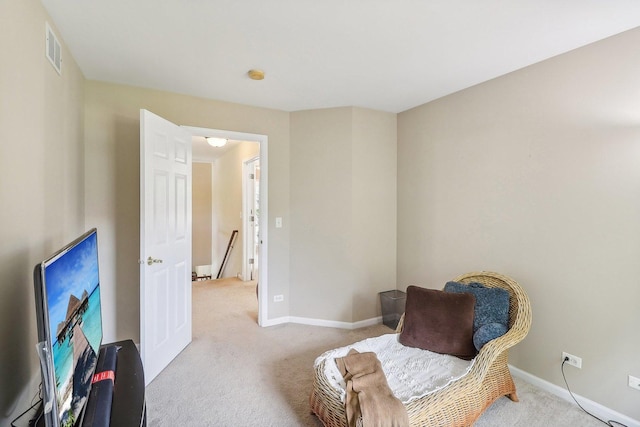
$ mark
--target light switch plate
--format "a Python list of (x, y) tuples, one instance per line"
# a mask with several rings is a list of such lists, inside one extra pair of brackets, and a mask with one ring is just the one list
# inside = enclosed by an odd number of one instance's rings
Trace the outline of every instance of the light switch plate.
[(640, 390), (640, 378), (639, 378), (629, 375), (628, 378), (628, 383), (629, 387), (633, 388), (637, 390)]

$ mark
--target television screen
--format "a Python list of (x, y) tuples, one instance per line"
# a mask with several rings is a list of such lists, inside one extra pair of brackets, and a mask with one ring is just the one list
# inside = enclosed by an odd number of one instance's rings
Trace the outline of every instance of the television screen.
[[(78, 425), (87, 401), (102, 339), (102, 329), (100, 299), (100, 286), (98, 262), (97, 235), (96, 229), (92, 229), (75, 240), (35, 267), (34, 278), (39, 339), (44, 347), (44, 351), (50, 355), (43, 370), (43, 381), (50, 383), (48, 387), (55, 396), (51, 401), (51, 411), (44, 414), (47, 426), (56, 426), (70, 427)], [(46, 376), (45, 371), (52, 373)]]

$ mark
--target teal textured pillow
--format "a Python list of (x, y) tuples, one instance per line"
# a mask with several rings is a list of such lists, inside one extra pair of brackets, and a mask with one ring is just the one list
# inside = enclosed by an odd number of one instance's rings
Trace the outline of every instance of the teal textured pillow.
[(489, 323), (482, 326), (474, 333), (473, 337), (473, 341), (475, 348), (479, 351), (488, 342), (505, 334), (508, 330), (507, 326), (501, 323)]
[[(455, 282), (447, 282), (444, 288), (444, 292), (459, 293), (468, 293), (473, 294), (476, 298), (474, 321), (473, 329), (474, 333), (474, 345), (478, 351), (487, 342), (502, 335), (508, 330), (509, 312), (509, 294), (507, 290), (500, 288), (488, 288), (479, 283), (466, 284)], [(484, 325), (498, 324), (503, 325), (503, 328), (499, 328), (495, 325), (489, 327), (483, 331), (479, 331)], [(475, 333), (481, 332), (476, 340)], [(479, 347), (476, 343), (476, 341), (481, 344)]]

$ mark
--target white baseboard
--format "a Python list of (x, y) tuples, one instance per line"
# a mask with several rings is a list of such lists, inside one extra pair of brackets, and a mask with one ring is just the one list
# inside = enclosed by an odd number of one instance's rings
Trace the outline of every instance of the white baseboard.
[(352, 329), (357, 329), (365, 327), (372, 326), (383, 323), (383, 319), (382, 316), (378, 316), (378, 317), (367, 319), (353, 323), (352, 325), (353, 325)]
[(353, 329), (353, 323), (348, 322), (336, 321), (308, 318), (298, 317), (292, 316), (288, 319), (292, 323), (315, 326), (328, 327), (332, 328), (347, 329)]
[(268, 319), (260, 325), (263, 327), (267, 327), (274, 326), (282, 324), (290, 323), (289, 316), (283, 316), (285, 317), (281, 317), (272, 319)]
[[(604, 406), (600, 404), (573, 393), (576, 399), (585, 410), (606, 421), (611, 420), (616, 421), (630, 427), (640, 427), (640, 421), (634, 419)], [(513, 376), (517, 377), (535, 386), (575, 405), (575, 403), (570, 394), (566, 389), (558, 386), (513, 366), (509, 364), (509, 368)]]
[(332, 321), (328, 320), (308, 318), (292, 316), (286, 316), (278, 318), (269, 319), (261, 326), (265, 326), (265, 327), (288, 323), (292, 323), (315, 326), (327, 327), (351, 330), (383, 323), (381, 316), (352, 323), (350, 322)]

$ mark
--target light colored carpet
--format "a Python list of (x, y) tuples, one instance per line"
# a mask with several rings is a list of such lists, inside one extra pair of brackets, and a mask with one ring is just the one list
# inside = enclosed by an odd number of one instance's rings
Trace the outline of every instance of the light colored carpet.
[[(255, 282), (242, 282), (236, 279), (201, 281), (193, 283), (193, 341), (146, 389), (148, 426), (215, 426), (228, 427), (271, 426), (286, 427), (303, 426), (320, 427), (322, 423), (310, 413), (308, 398), (312, 385), (313, 360), (324, 351), (369, 337), (391, 332), (389, 328), (379, 325), (351, 331), (347, 330), (291, 324), (262, 328), (257, 325), (257, 302), (255, 292)], [(514, 403), (504, 397), (496, 401), (476, 423), (476, 427), (513, 426), (531, 427), (540, 426), (599, 426), (603, 425), (574, 406), (516, 378), (520, 403)]]

